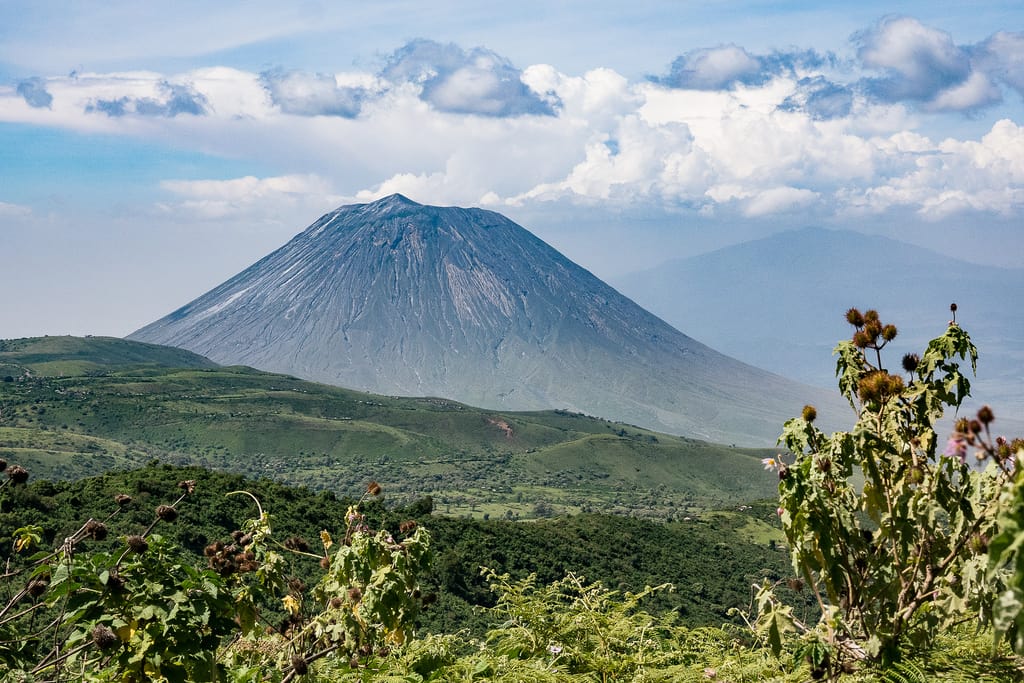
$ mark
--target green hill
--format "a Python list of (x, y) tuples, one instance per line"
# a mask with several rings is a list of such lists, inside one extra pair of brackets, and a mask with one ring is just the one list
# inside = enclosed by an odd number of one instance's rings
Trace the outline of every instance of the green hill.
[(57, 376), (123, 371), (127, 369), (138, 371), (147, 368), (212, 368), (218, 365), (200, 355), (185, 350), (109, 337), (96, 337), (48, 336), (46, 337), (0, 340), (0, 377), (22, 375), (27, 371), (34, 375)]
[(371, 479), (381, 482), (394, 497), (409, 499), (432, 494), (440, 513), (517, 518), (594, 510), (678, 519), (703, 509), (730, 506), (775, 495), (775, 482), (759, 466), (766, 451), (719, 446), (562, 411), (520, 413), (485, 411), (444, 399), (382, 397), (239, 367), (216, 367), (200, 357), (173, 349), (121, 340), (61, 337), (0, 342), (0, 363), (11, 369), (0, 384), (0, 457), (26, 465), (35, 477), (73, 479), (117, 468), (136, 467), (152, 459), (266, 477), (341, 494), (356, 494)]

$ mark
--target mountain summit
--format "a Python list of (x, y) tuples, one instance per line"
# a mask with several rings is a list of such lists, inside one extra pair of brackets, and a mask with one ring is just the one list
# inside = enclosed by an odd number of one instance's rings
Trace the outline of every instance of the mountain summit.
[(772, 445), (784, 422), (820, 393), (715, 352), (655, 317), (512, 221), (488, 210), (420, 205), (398, 194), (371, 203), (345, 206), (323, 216), (290, 242), (193, 302), (130, 335), (131, 339), (185, 348), (224, 364), (242, 364), (322, 382), (387, 394), (440, 396), (491, 409), (520, 410), (562, 408), (719, 442), (753, 445)]

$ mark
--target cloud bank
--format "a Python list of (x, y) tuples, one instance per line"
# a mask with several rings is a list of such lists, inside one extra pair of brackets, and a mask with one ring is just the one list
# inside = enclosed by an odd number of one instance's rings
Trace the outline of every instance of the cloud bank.
[(207, 218), (264, 210), (275, 204), (319, 205), (316, 195), (340, 202), (402, 192), (425, 201), (513, 207), (558, 202), (623, 206), (651, 203), (709, 216), (767, 217), (792, 215), (839, 220), (865, 214), (914, 213), (926, 221), (962, 214), (1019, 215), (1024, 207), (1024, 130), (1010, 118), (994, 119), (978, 139), (937, 138), (919, 130), (930, 118), (980, 112), (1024, 94), (1024, 34), (1000, 32), (974, 45), (958, 45), (952, 36), (909, 17), (886, 17), (853, 36), (850, 57), (796, 49), (755, 54), (735, 44), (688, 50), (670, 63), (664, 76), (632, 81), (606, 67), (573, 76), (543, 63), (520, 68), (491, 50), (416, 39), (385, 56), (375, 70), (323, 73), (273, 68), (258, 73), (212, 66), (180, 73), (90, 73), (27, 79), (0, 91), (0, 120), (130, 136), (177, 145), (188, 144), (208, 155), (258, 160), (276, 172), (232, 179), (166, 180), (159, 210), (182, 210)]

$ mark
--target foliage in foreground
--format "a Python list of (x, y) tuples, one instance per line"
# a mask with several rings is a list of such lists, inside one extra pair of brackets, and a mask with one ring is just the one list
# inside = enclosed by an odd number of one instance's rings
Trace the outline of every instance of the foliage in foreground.
[[(991, 436), (992, 412), (985, 407), (974, 420), (960, 420), (944, 452), (939, 454), (934, 424), (945, 408), (958, 407), (970, 388), (957, 360), (974, 364), (977, 351), (955, 323), (921, 355), (904, 358), (907, 380), (882, 368), (881, 350), (897, 333), (873, 312), (847, 315), (856, 330), (852, 340), (838, 346), (840, 388), (860, 415), (852, 431), (825, 435), (814, 427), (814, 409), (787, 423), (783, 438), (792, 455), (765, 463), (779, 470), (780, 516), (798, 575), (788, 585), (812, 591), (821, 612), (817, 624), (804, 623), (768, 582), (757, 587), (748, 627), (682, 627), (671, 614), (652, 615), (646, 608), (671, 586), (648, 587), (636, 592), (612, 590), (572, 574), (546, 583), (486, 570), (484, 576), (495, 596), (487, 635), (415, 633), (424, 577), (431, 555), (431, 537), (410, 520), (394, 534), (372, 530), (358, 504), (350, 506), (336, 538), (324, 529), (315, 553), (302, 539), (275, 540), (271, 518), (254, 498), (258, 514), (228, 538), (206, 546), (207, 568), (196, 568), (156, 530), (174, 522), (196, 482), (185, 480), (177, 500), (156, 507), (154, 520), (142, 533), (126, 535), (115, 552), (88, 547), (108, 535), (117, 510), (104, 520), (90, 519), (51, 551), (32, 552), (42, 542), (41, 528), (29, 525), (12, 533), (12, 558), (3, 573), (9, 591), (0, 613), (0, 672), (5, 680), (164, 681), (490, 681), (797, 681), (844, 678), (855, 681), (1024, 680), (1021, 658), (1024, 611), (1024, 492), (1024, 444)], [(287, 573), (288, 556), (316, 558), (321, 569), (312, 593)], [(24, 484), (28, 472), (12, 465), (0, 490)], [(380, 487), (371, 483), (366, 496), (378, 496)], [(967, 465), (970, 452), (985, 468)]]
[[(527, 524), (508, 521), (455, 518), (433, 513), (430, 499), (423, 498), (410, 505), (396, 504), (388, 492), (360, 504), (371, 528), (398, 529), (401, 522), (413, 519), (430, 531), (434, 562), (422, 579), (423, 593), (438, 599), (421, 613), (419, 628), (437, 633), (467, 628), (473, 637), (482, 637), (490, 625), (484, 608), (494, 606), (496, 597), (479, 571), (481, 564), (519, 580), (534, 572), (539, 583), (551, 583), (571, 572), (622, 590), (672, 582), (678, 590), (658, 592), (645, 605), (655, 615), (678, 612), (681, 624), (693, 626), (743, 620), (728, 615), (730, 608), (748, 605), (750, 583), (785, 577), (790, 572), (774, 503), (767, 501), (667, 524), (617, 515), (587, 514), (538, 520)], [(196, 480), (196, 489), (182, 504), (180, 518), (172, 525), (161, 525), (158, 532), (184, 549), (188, 564), (205, 564), (204, 547), (224, 538), (252, 513), (252, 502), (245, 496), (225, 496), (233, 490), (250, 490), (274, 516), (274, 536), (280, 540), (305, 539), (315, 546), (317, 531), (344, 529), (346, 509), (357, 501), (289, 486), (268, 479), (250, 480), (234, 474), (152, 463), (137, 470), (105, 474), (80, 481), (31, 481), (0, 496), (0, 535), (8, 537), (12, 530), (29, 525), (41, 526), (42, 547), (56, 547), (89, 517), (106, 518), (116, 494), (129, 493), (134, 501), (118, 510), (117, 527), (125, 533), (138, 533), (150, 524), (154, 509), (181, 480)], [(291, 576), (306, 582), (310, 594), (321, 573), (317, 558), (288, 555)], [(118, 542), (112, 532), (105, 542), (89, 541), (89, 550), (115, 551)], [(0, 564), (10, 553), (10, 540), (0, 536)], [(809, 619), (813, 601), (805, 592), (803, 617)]]
[[(882, 350), (897, 334), (895, 326), (882, 324), (876, 311), (849, 310), (846, 317), (855, 330), (852, 338), (835, 347), (840, 390), (859, 414), (853, 430), (826, 435), (814, 426), (815, 410), (807, 406), (802, 417), (788, 421), (781, 439), (796, 458), (766, 461), (780, 476), (780, 517), (791, 548), (794, 570), (815, 594), (822, 611), (817, 625), (806, 625), (793, 618), (791, 608), (777, 601), (766, 583), (758, 596), (760, 610), (759, 629), (767, 635), (776, 653), (782, 650), (785, 631), (801, 632), (806, 653), (820, 677), (853, 670), (861, 659), (886, 665), (901, 661), (907, 647), (929, 647), (939, 633), (961, 623), (997, 624), (1000, 633), (1010, 630), (1009, 600), (996, 601), (1004, 586), (1003, 555), (1016, 544), (995, 543), (990, 567), (990, 541), (1004, 538), (1010, 522), (1005, 517), (1006, 498), (1013, 495), (1020, 470), (1017, 458), (1024, 443), (992, 438), (993, 412), (985, 406), (973, 420), (960, 419), (944, 451), (939, 453), (935, 423), (947, 408), (957, 409), (969, 392), (969, 380), (960, 363), (976, 364), (977, 352), (966, 332), (954, 322), (920, 356), (909, 354), (901, 360), (905, 375), (890, 373), (883, 365)], [(968, 462), (969, 451), (980, 466)]]

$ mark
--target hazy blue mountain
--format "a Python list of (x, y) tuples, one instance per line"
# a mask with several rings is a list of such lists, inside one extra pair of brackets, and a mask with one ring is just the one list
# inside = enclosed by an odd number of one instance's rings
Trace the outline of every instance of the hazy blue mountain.
[(243, 364), (327, 383), (386, 394), (443, 396), (482, 407), (510, 410), (562, 408), (718, 442), (757, 445), (773, 444), (782, 424), (808, 402), (837, 406), (830, 396), (729, 358), (672, 328), (501, 214), (483, 210), (424, 206), (396, 194), (376, 202), (342, 207), (324, 216), (278, 250), (191, 303), (132, 334), (129, 338), (185, 348), (223, 364)]
[(884, 321), (896, 324), (901, 334), (882, 360), (897, 368), (904, 352), (921, 350), (927, 340), (943, 332), (950, 318), (949, 304), (958, 303), (957, 320), (970, 332), (981, 353), (974, 395), (994, 406), (1005, 405), (1020, 418), (1024, 372), (1024, 269), (985, 268), (891, 239), (852, 232), (809, 228), (786, 232), (690, 258), (671, 261), (653, 269), (618, 278), (614, 283), (622, 292), (678, 328), (692, 330), (701, 341), (742, 360), (804, 382), (835, 387), (832, 347), (852, 331), (843, 316), (850, 306), (878, 309)]

